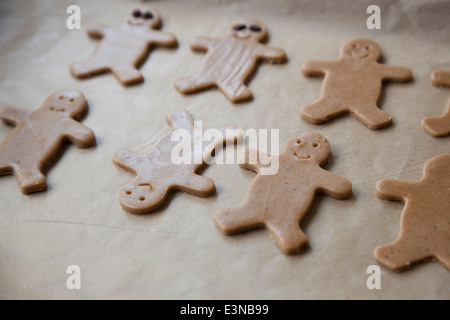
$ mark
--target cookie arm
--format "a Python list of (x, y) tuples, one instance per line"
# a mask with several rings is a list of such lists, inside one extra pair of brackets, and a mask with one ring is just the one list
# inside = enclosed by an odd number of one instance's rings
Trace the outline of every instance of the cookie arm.
[(87, 148), (93, 146), (95, 143), (95, 136), (92, 130), (78, 122), (70, 118), (68, 122), (67, 120), (63, 125), (66, 132), (66, 137), (75, 145), (80, 148)]
[(382, 69), (383, 78), (384, 80), (402, 82), (406, 82), (411, 80), (412, 78), (412, 73), (411, 69), (405, 67), (393, 66), (385, 65), (381, 65)]
[(158, 31), (156, 32), (152, 32), (152, 33), (149, 37), (149, 41), (158, 45), (172, 47), (177, 45), (177, 40), (174, 34), (168, 32)]
[(261, 58), (275, 62), (285, 62), (287, 59), (286, 53), (283, 49), (271, 46), (260, 44), (258, 48), (258, 53)]
[(214, 39), (206, 37), (196, 37), (192, 39), (189, 42), (191, 49), (196, 50), (203, 51), (208, 50), (214, 41)]
[(143, 162), (144, 156), (130, 151), (128, 150), (119, 150), (114, 154), (113, 159), (113, 163), (119, 167), (120, 167), (126, 170), (129, 170), (137, 174), (137, 168), (141, 167)]
[(191, 116), (189, 112), (185, 111), (175, 111), (177, 112), (172, 112), (167, 114), (166, 116), (166, 120), (169, 125), (171, 128), (176, 129), (182, 128), (191, 131), (194, 129), (194, 124)]
[(411, 183), (397, 180), (387, 179), (382, 179), (377, 182), (376, 187), (376, 193), (379, 198), (385, 200), (393, 200), (400, 201), (404, 202), (411, 191)]
[[(262, 152), (258, 152), (257, 150), (247, 148), (243, 150), (245, 152), (238, 152), (238, 165), (243, 168), (260, 174), (262, 170), (266, 170), (261, 174), (271, 174), (271, 166), (275, 166), (275, 171), (278, 171), (278, 156), (272, 156)], [(273, 172), (274, 175), (277, 172)]]
[(303, 75), (308, 76), (321, 76), (325, 75), (325, 74), (330, 67), (330, 62), (324, 61), (307, 61), (302, 63), (301, 67)]
[(94, 37), (101, 37), (105, 35), (106, 31), (109, 27), (109, 26), (103, 24), (93, 23), (89, 25), (88, 25), (86, 29), (89, 36)]
[(10, 124), (15, 125), (31, 112), (27, 110), (21, 109), (21, 108), (9, 105), (7, 105), (0, 108), (0, 116), (2, 120), (6, 123)]
[[(217, 128), (208, 129), (203, 132), (203, 142), (202, 146), (203, 158), (206, 163), (210, 164), (209, 161), (211, 158), (213, 153), (221, 149), (225, 146), (232, 144), (235, 144), (241, 141), (243, 137), (243, 130), (232, 124), (230, 124)], [(212, 143), (208, 143), (209, 140)]]
[(319, 189), (326, 194), (336, 199), (345, 199), (350, 197), (352, 193), (352, 185), (350, 181), (342, 177), (332, 173), (323, 169), (319, 169), (321, 170), (321, 174), (318, 182), (321, 185)]
[(431, 82), (435, 85), (437, 85), (450, 86), (450, 71), (446, 71), (438, 70), (432, 73), (430, 77)]

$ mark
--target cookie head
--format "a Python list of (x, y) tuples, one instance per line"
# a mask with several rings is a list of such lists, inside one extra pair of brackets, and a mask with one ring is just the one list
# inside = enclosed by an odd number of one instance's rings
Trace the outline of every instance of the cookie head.
[(326, 138), (319, 134), (315, 133), (301, 133), (288, 140), (285, 146), (285, 149), (283, 153), (287, 153), (299, 161), (306, 161), (321, 164), (325, 163), (327, 161), (330, 154), (330, 146)]
[(355, 59), (360, 59), (378, 61), (381, 57), (381, 47), (377, 43), (372, 40), (368, 39), (358, 38), (360, 39), (355, 39), (345, 44), (341, 49), (341, 56), (343, 57)]
[(42, 108), (47, 111), (58, 114), (63, 115), (70, 117), (75, 118), (84, 113), (87, 109), (87, 103), (83, 95), (79, 91), (75, 90), (60, 90), (48, 97)]
[(153, 187), (150, 183), (141, 181), (141, 180), (137, 178), (132, 180), (127, 184), (123, 187), (120, 193), (120, 201), (123, 208), (129, 212), (137, 214), (144, 213), (150, 209), (154, 206), (156, 207), (158, 203), (155, 204), (155, 198), (153, 193)]
[(127, 24), (133, 26), (137, 26), (149, 28), (159, 28), (161, 21), (159, 12), (155, 9), (134, 9), (129, 15), (126, 20)]
[(426, 162), (424, 169), (426, 179), (435, 179), (437, 176), (443, 183), (443, 188), (445, 184), (444, 181), (448, 182), (447, 183), (447, 188), (450, 188), (450, 154), (444, 154), (432, 158)]
[(231, 35), (236, 38), (243, 39), (253, 39), (257, 41), (262, 41), (266, 39), (267, 35), (267, 29), (264, 23), (258, 20), (254, 19), (246, 19), (234, 23), (231, 27)]

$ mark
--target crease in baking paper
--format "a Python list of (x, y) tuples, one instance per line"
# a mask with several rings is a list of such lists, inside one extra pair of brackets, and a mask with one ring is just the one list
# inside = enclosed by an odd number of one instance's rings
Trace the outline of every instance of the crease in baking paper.
[(180, 234), (180, 231), (169, 231), (165, 230), (147, 229), (127, 228), (116, 226), (104, 225), (96, 224), (92, 224), (80, 222), (67, 221), (47, 220), (28, 220), (28, 222), (45, 223), (63, 224), (76, 225), (82, 226), (97, 227), (103, 228), (116, 229), (126, 231), (137, 231), (146, 232), (157, 233), (176, 234)]

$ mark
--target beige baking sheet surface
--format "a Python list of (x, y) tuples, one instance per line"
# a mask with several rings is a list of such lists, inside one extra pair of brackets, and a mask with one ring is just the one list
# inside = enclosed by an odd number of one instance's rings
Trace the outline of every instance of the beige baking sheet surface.
[[(450, 272), (436, 261), (420, 264), (403, 273), (395, 273), (381, 266), (381, 290), (369, 290), (366, 286), (368, 265), (378, 265), (373, 256), (374, 247), (393, 241), (398, 233), (403, 204), (377, 199), (374, 187), (379, 178), (413, 181), (421, 179), (423, 163), (431, 157), (450, 151), (450, 137), (438, 139), (427, 135), (420, 125), (421, 118), (442, 115), (450, 90), (430, 85), (429, 74), (435, 69), (449, 69), (449, 1), (240, 1), (14, 1), (0, 1), (0, 105), (11, 104), (30, 109), (38, 108), (49, 94), (61, 88), (76, 88), (85, 95), (91, 109), (82, 123), (96, 131), (97, 147), (81, 150), (71, 145), (48, 173), (48, 191), (26, 196), (22, 195), (13, 175), (0, 177), (0, 299), (450, 299)], [(202, 174), (215, 180), (217, 192), (213, 197), (201, 198), (179, 192), (170, 197), (170, 202), (157, 212), (141, 216), (127, 214), (120, 207), (118, 197), (120, 189), (133, 176), (111, 164), (114, 151), (125, 148), (141, 153), (147, 153), (154, 142), (169, 130), (164, 117), (168, 112), (187, 109), (206, 128), (232, 123), (244, 129), (280, 129), (280, 144), (299, 131), (315, 131), (327, 137), (331, 145), (332, 159), (325, 169), (350, 179), (353, 185), (353, 197), (342, 201), (320, 195), (301, 226), (310, 239), (310, 248), (294, 256), (285, 256), (272, 241), (266, 229), (260, 229), (233, 236), (225, 236), (214, 226), (213, 215), (217, 209), (239, 205), (255, 174), (234, 165), (209, 166)], [(408, 84), (386, 84), (380, 101), (383, 110), (393, 115), (394, 125), (381, 130), (371, 130), (351, 116), (340, 117), (325, 125), (311, 125), (300, 119), (299, 108), (319, 98), (321, 79), (302, 77), (300, 66), (304, 60), (336, 60), (340, 45), (356, 37), (370, 37), (382, 45), (385, 64), (408, 66), (413, 70), (414, 80)], [(267, 23), (270, 36), (268, 44), (286, 49), (289, 61), (281, 65), (262, 63), (249, 85), (254, 95), (253, 101), (236, 105), (229, 102), (219, 90), (214, 89), (188, 96), (180, 94), (172, 84), (176, 77), (195, 73), (204, 55), (189, 49), (188, 40), (199, 35), (222, 37), (231, 23), (242, 17), (255, 17)], [(119, 23), (131, 8), (153, 6), (162, 13), (163, 30), (175, 33), (179, 42), (178, 49), (155, 48), (141, 68), (146, 82), (125, 88), (109, 73), (82, 81), (73, 78), (69, 72), (70, 63), (89, 58), (99, 42), (88, 37), (84, 28), (90, 22)], [(366, 7), (377, 3), (382, 9), (382, 30), (366, 29)], [(81, 30), (68, 30), (66, 7), (76, 3), (81, 9)], [(69, 290), (66, 285), (69, 265), (79, 265), (81, 272), (81, 290)], [(4, 139), (12, 128), (0, 123), (0, 139)]]

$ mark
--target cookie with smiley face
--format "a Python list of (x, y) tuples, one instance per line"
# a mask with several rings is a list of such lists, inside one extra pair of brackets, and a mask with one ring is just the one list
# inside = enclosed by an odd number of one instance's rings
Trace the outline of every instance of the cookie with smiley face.
[(253, 19), (246, 19), (232, 25), (228, 36), (221, 38), (196, 37), (189, 43), (193, 50), (207, 51), (206, 55), (197, 73), (191, 76), (179, 78), (175, 80), (175, 87), (181, 92), (185, 94), (197, 92), (201, 90), (216, 86), (234, 103), (252, 99), (252, 93), (246, 85), (246, 81), (255, 69), (257, 65), (258, 60), (267, 60), (273, 62), (282, 62), (286, 61), (286, 55), (285, 50), (260, 43), (267, 39), (267, 28), (263, 22)]
[(311, 123), (318, 124), (328, 121), (344, 113), (349, 113), (372, 129), (379, 129), (392, 123), (392, 117), (387, 113), (379, 109), (377, 104), (381, 91), (383, 81), (389, 81), (406, 82), (411, 80), (412, 74), (410, 69), (402, 67), (385, 65), (378, 62), (381, 57), (381, 48), (374, 40), (358, 38), (351, 41), (342, 46), (339, 59), (332, 61), (308, 61), (302, 64), (302, 73), (307, 76), (324, 76), (320, 99), (314, 103), (301, 108), (301, 117)]
[[(206, 164), (206, 160), (216, 148), (228, 141), (237, 142), (241, 137), (240, 131), (233, 124), (213, 130), (221, 133), (221, 139), (216, 139), (209, 145), (196, 140), (203, 135), (202, 130), (195, 125), (190, 114), (186, 111), (180, 111), (167, 114), (167, 121), (172, 129), (157, 142), (148, 154), (143, 155), (127, 150), (121, 150), (115, 153), (112, 161), (119, 167), (134, 173), (136, 177), (126, 184), (120, 192), (120, 203), (124, 210), (136, 214), (144, 214), (158, 209), (167, 199), (169, 193), (179, 190), (198, 196), (211, 196), (215, 191), (215, 185), (213, 180), (196, 173)], [(180, 163), (174, 161), (173, 155), (179, 143), (175, 137), (183, 132), (190, 142), (193, 137), (194, 143), (190, 143), (186, 151), (187, 155), (192, 161), (187, 161)], [(227, 135), (227, 130), (233, 130), (233, 135)], [(195, 159), (200, 159), (196, 163)]]
[(46, 189), (46, 179), (42, 171), (52, 160), (62, 147), (64, 141), (68, 140), (80, 148), (86, 148), (94, 145), (95, 141), (94, 133), (90, 129), (79, 123), (75, 119), (87, 111), (87, 102), (81, 93), (76, 90), (60, 90), (49, 96), (39, 109), (31, 111), (12, 106), (5, 106), (0, 109), (0, 117), (5, 123), (16, 125), (0, 145), (0, 175), (15, 173), (23, 194), (28, 194)]
[(310, 241), (300, 228), (300, 223), (310, 208), (317, 193), (321, 192), (337, 199), (346, 199), (352, 194), (352, 185), (347, 179), (331, 173), (320, 167), (328, 161), (330, 154), (330, 147), (327, 139), (316, 133), (301, 133), (288, 140), (278, 159), (279, 165), (278, 173), (271, 175), (260, 175), (262, 164), (252, 164), (247, 158), (243, 167), (258, 173), (247, 191), (245, 200), (236, 208), (226, 209), (216, 212), (215, 217), (216, 224), (225, 234), (231, 234), (263, 226), (268, 229), (272, 237), (284, 253), (289, 254), (296, 253)]
[(146, 10), (136, 9), (127, 16), (124, 22), (117, 26), (109, 26), (97, 24), (89, 26), (87, 31), (90, 36), (102, 38), (96, 52), (87, 61), (71, 64), (70, 69), (72, 75), (78, 78), (84, 78), (93, 76), (110, 70), (123, 85), (128, 85), (138, 83), (143, 81), (142, 73), (138, 69), (147, 57), (152, 46), (159, 46), (172, 47), (177, 45), (176, 37), (171, 33), (164, 32), (157, 30), (161, 23), (160, 15), (156, 9), (146, 9)]

